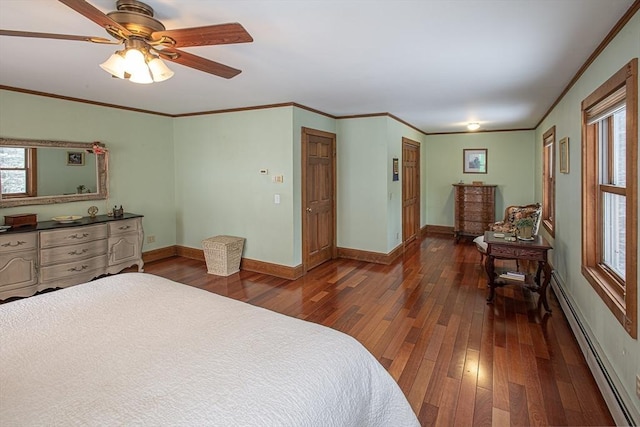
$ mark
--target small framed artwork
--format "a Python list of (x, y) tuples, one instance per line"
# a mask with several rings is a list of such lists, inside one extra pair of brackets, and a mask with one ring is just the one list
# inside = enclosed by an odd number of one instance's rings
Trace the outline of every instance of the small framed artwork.
[(76, 166), (80, 166), (84, 165), (84, 152), (78, 151), (68, 151), (67, 154), (67, 165)]
[(559, 145), (559, 169), (561, 173), (569, 174), (569, 138), (565, 137), (560, 140)]
[(472, 173), (487, 174), (488, 149), (463, 149), (463, 173)]
[(392, 165), (392, 170), (393, 168), (392, 175), (392, 180), (394, 181), (398, 181), (399, 179), (399, 159), (397, 158), (393, 158)]

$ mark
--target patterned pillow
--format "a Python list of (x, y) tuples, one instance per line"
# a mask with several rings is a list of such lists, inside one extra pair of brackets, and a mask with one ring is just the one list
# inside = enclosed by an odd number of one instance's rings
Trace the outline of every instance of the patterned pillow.
[(509, 210), (508, 219), (508, 224), (512, 227), (510, 228), (515, 228), (515, 224), (519, 219), (529, 217), (533, 217), (534, 224), (538, 224), (538, 217), (540, 213), (540, 209), (538, 205), (533, 207), (514, 207)]

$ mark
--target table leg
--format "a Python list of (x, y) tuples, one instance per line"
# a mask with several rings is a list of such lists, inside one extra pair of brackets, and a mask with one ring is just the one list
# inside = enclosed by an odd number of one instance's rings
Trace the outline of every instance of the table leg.
[(488, 279), (488, 285), (490, 289), (488, 298), (487, 299), (488, 302), (492, 302), (494, 297), (495, 291), (495, 285), (494, 280), (495, 274), (494, 257), (488, 254), (485, 264), (485, 269), (487, 273)]
[(543, 305), (547, 312), (552, 312), (548, 304), (547, 297), (547, 288), (550, 282), (552, 272), (551, 268), (547, 262), (541, 261), (539, 267), (537, 276), (539, 281), (540, 270), (542, 269), (544, 272), (544, 280), (539, 290), (541, 300)]

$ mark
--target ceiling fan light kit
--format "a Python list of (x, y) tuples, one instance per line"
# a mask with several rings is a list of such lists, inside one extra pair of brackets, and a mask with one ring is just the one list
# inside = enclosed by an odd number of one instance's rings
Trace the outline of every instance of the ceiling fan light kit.
[(134, 83), (146, 84), (163, 81), (171, 78), (174, 74), (158, 56), (151, 54), (150, 50), (143, 41), (135, 38), (131, 38), (125, 41), (125, 50), (118, 51), (111, 55), (100, 67), (115, 77), (122, 79), (127, 79)]
[(101, 26), (116, 40), (112, 41), (101, 37), (96, 37), (7, 30), (0, 29), (0, 36), (27, 37), (69, 40), (105, 44), (124, 44), (124, 49), (117, 51), (99, 66), (115, 77), (137, 83), (147, 84), (164, 81), (172, 77), (174, 73), (162, 60), (167, 60), (214, 75), (229, 79), (239, 74), (240, 70), (180, 50), (176, 48), (252, 42), (252, 37), (240, 24), (234, 23), (168, 30), (162, 23), (153, 17), (154, 13), (153, 8), (137, 0), (117, 0), (116, 5), (117, 10), (105, 14), (84, 0), (57, 0)]

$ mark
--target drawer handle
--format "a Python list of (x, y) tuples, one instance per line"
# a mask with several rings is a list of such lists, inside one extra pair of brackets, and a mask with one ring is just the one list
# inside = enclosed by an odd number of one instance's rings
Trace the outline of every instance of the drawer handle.
[(87, 249), (86, 248), (81, 251), (80, 252), (76, 250), (72, 251), (73, 252), (68, 252), (68, 255), (80, 255), (85, 253), (89, 250)]
[(121, 226), (120, 225), (119, 230), (126, 230), (132, 227), (128, 225), (126, 226)]
[(24, 241), (18, 241), (14, 244), (11, 242), (7, 242), (9, 243), (2, 244), (2, 247), (16, 247), (27, 243)]
[(89, 233), (82, 233), (82, 235), (78, 234), (70, 235), (69, 238), (72, 239), (81, 239), (85, 238), (89, 236)]
[(79, 272), (83, 271), (88, 268), (88, 265), (82, 265), (81, 268), (75, 267), (69, 269), (66, 271), (74, 272), (72, 271)]

